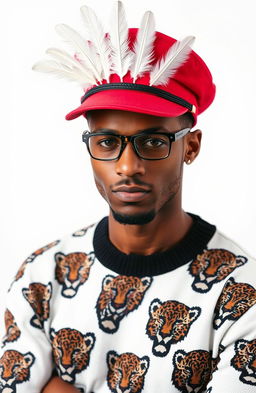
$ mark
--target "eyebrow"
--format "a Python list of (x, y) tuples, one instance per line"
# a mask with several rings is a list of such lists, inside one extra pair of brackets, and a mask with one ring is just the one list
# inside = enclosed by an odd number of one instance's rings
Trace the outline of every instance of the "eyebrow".
[[(160, 126), (157, 126), (148, 128), (145, 129), (137, 130), (136, 134), (143, 133), (150, 133), (159, 131), (166, 132), (170, 132), (170, 131)], [(111, 129), (105, 128), (99, 128), (101, 129), (97, 129), (90, 132), (93, 133), (100, 133), (102, 132), (112, 134), (121, 135), (118, 130)]]

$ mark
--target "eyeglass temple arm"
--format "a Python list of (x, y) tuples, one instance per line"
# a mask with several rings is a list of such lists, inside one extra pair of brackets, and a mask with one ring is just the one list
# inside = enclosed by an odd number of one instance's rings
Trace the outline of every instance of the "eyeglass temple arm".
[(183, 129), (179, 131), (174, 134), (174, 141), (178, 141), (177, 140), (182, 138), (184, 136), (189, 132), (190, 132), (191, 128), (187, 128)]

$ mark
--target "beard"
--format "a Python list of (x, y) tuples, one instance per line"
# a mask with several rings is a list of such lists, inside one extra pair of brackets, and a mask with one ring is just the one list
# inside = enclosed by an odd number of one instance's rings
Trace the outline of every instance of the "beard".
[(144, 213), (130, 215), (119, 213), (115, 211), (111, 208), (112, 213), (115, 220), (120, 223), (126, 225), (144, 225), (150, 222), (154, 219), (156, 214), (154, 210)]
[(181, 175), (175, 179), (175, 181), (167, 190), (165, 189), (163, 193), (166, 199), (166, 195), (168, 195), (167, 199), (164, 201), (162, 205), (158, 211), (154, 209), (148, 211), (148, 212), (133, 214), (124, 214), (114, 210), (110, 207), (113, 217), (118, 223), (126, 225), (144, 225), (149, 223), (154, 220), (156, 216), (160, 211), (164, 211), (165, 207), (174, 199), (178, 192), (180, 188), (181, 180)]

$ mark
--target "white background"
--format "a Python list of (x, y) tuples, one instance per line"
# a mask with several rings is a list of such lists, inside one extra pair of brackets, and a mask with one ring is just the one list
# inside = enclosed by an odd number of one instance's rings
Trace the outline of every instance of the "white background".
[[(0, 8), (1, 50), (1, 132), (0, 155), (1, 180), (0, 205), (1, 272), (0, 279), (0, 313), (4, 307), (5, 293), (14, 274), (25, 258), (35, 250), (51, 241), (97, 220), (108, 213), (107, 207), (96, 191), (85, 146), (81, 143), (81, 132), (88, 127), (83, 117), (68, 123), (64, 118), (66, 113), (78, 106), (82, 90), (74, 84), (31, 71), (31, 66), (44, 56), (45, 49), (54, 46), (60, 47), (60, 41), (53, 27), (58, 23), (66, 23), (82, 31), (79, 7), (85, 3), (81, 0), (32, 0), (12, 1), (2, 0)], [(255, 117), (256, 65), (256, 38), (254, 0), (227, 0), (223, 1), (187, 0), (124, 0), (130, 27), (137, 27), (145, 10), (150, 9), (155, 13), (157, 29), (180, 40), (187, 35), (196, 35), (196, 41), (193, 47), (204, 59), (212, 72), (217, 88), (215, 103), (199, 118), (198, 125), (203, 131), (203, 146), (197, 161), (185, 169), (183, 206), (186, 210), (199, 214), (205, 219), (217, 225), (222, 231), (242, 245), (250, 253), (256, 255), (255, 221), (256, 217), (255, 163), (256, 133)], [(87, 2), (108, 22), (112, 0), (95, 0)]]

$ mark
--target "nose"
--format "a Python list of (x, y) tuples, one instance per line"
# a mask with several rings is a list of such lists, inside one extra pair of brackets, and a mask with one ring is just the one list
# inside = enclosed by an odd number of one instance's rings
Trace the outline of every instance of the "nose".
[(131, 142), (128, 142), (125, 147), (122, 153), (120, 158), (116, 161), (116, 173), (121, 176), (124, 175), (128, 177), (131, 177), (137, 175), (144, 175), (145, 171), (144, 160), (139, 157), (134, 150), (134, 149)]

